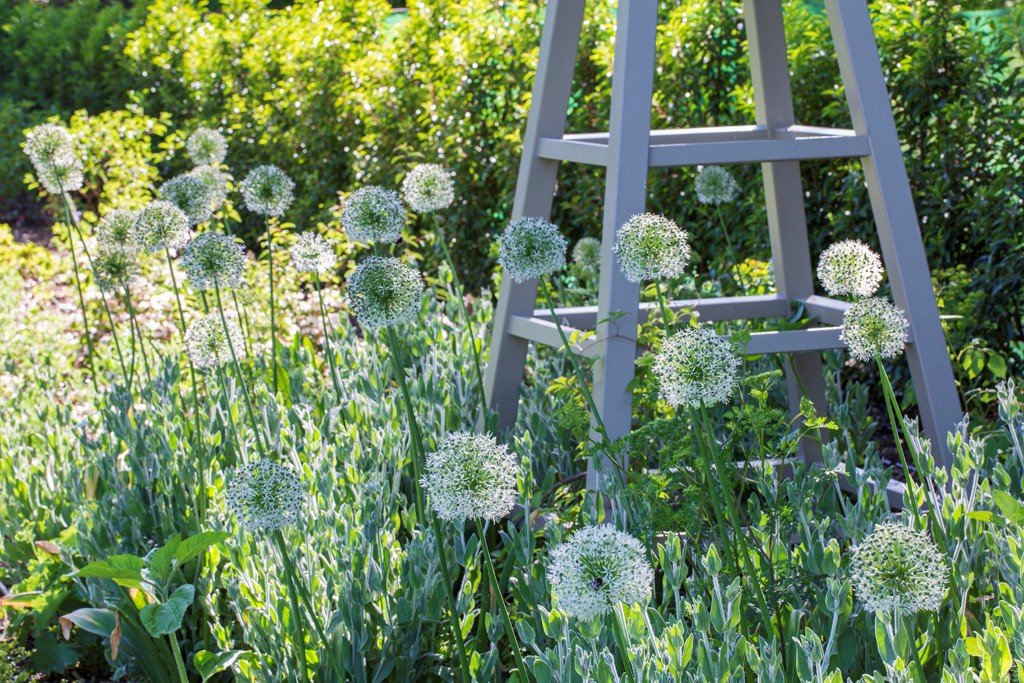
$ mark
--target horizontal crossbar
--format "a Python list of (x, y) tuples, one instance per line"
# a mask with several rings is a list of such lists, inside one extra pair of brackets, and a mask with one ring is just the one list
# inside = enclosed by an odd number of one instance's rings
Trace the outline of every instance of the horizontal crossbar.
[[(850, 130), (798, 125), (779, 128), (752, 125), (651, 131), (648, 161), (648, 167), (672, 167), (710, 164), (752, 163), (793, 160), (864, 157), (871, 153), (867, 138)], [(609, 151), (609, 133), (566, 134), (560, 138), (543, 138), (539, 141), (538, 155), (543, 158), (601, 166), (607, 166)]]

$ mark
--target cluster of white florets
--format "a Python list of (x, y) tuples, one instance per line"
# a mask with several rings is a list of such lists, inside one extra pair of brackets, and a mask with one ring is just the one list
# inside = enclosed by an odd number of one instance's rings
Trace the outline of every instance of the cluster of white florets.
[(741, 361), (730, 342), (719, 337), (711, 327), (684, 328), (666, 339), (656, 355), (653, 371), (659, 383), (661, 397), (673, 407), (696, 408), (727, 402), (736, 385)]
[(454, 202), (454, 174), (444, 167), (438, 164), (421, 164), (412, 168), (405, 177), (402, 183), (402, 193), (407, 205), (416, 213), (429, 213), (448, 208)]
[(209, 210), (212, 214), (219, 210), (223, 205), (229, 193), (229, 184), (231, 180), (231, 175), (217, 166), (211, 165), (199, 165), (188, 174), (197, 178), (204, 183), (210, 201)]
[(112, 248), (117, 247), (125, 249), (131, 249), (136, 251), (140, 248), (133, 239), (132, 226), (135, 220), (135, 212), (124, 209), (116, 209), (106, 214), (100, 221), (96, 227), (96, 237), (101, 248)]
[(185, 144), (186, 151), (196, 166), (221, 164), (225, 160), (227, 152), (227, 142), (223, 135), (217, 131), (206, 127), (200, 127), (189, 136)]
[(299, 272), (309, 272), (316, 273), (321, 275), (328, 272), (336, 266), (337, 257), (331, 244), (322, 236), (313, 232), (306, 232), (299, 235), (290, 250), (292, 266)]
[(294, 200), (294, 182), (283, 170), (273, 165), (263, 165), (252, 169), (243, 181), (240, 187), (240, 191), (245, 207), (256, 214), (272, 217), (279, 217), (285, 212)]
[(196, 225), (209, 221), (213, 214), (214, 206), (216, 201), (215, 188), (198, 175), (189, 173), (177, 176), (165, 182), (159, 189), (160, 198), (170, 202), (179, 208), (187, 217), (190, 225)]
[(561, 234), (557, 226), (542, 218), (526, 217), (512, 221), (504, 230), (499, 241), (499, 254), (498, 259), (506, 275), (516, 282), (522, 282), (556, 272), (565, 266), (565, 258), (568, 242)]
[(572, 250), (572, 258), (574, 263), (588, 273), (595, 273), (599, 272), (601, 259), (601, 240), (591, 237), (584, 237), (577, 241)]
[(276, 530), (296, 522), (301, 515), (306, 493), (299, 477), (294, 471), (280, 464), (266, 460), (261, 460), (250, 464), (236, 468), (229, 479), (227, 490), (227, 503), (230, 510), (236, 517), (242, 527), (256, 532)]
[(179, 249), (185, 245), (190, 238), (189, 221), (184, 212), (172, 203), (164, 200), (155, 200), (135, 214), (135, 219), (131, 229), (132, 240), (141, 248), (150, 252)]
[(430, 497), (430, 506), (440, 518), (448, 520), (474, 519), (495, 520), (503, 518), (513, 509), (517, 496), (516, 486), (518, 469), (517, 459), (504, 444), (499, 444), (490, 436), (465, 432), (457, 432), (445, 436), (438, 445), (437, 450), (427, 456), (425, 473), (422, 479), (422, 485)]
[(212, 289), (216, 287), (228, 289), (236, 288), (242, 284), (245, 261), (244, 247), (234, 239), (221, 233), (210, 231), (199, 235), (186, 247), (182, 260), (182, 266), (192, 286), (200, 290)]
[(855, 592), (866, 609), (873, 612), (884, 612), (909, 615), (922, 611), (936, 611), (941, 605), (947, 589), (948, 577), (948, 562), (927, 534), (899, 523), (890, 522), (877, 525), (871, 534), (854, 549), (852, 576)]
[(718, 205), (733, 201), (738, 194), (740, 189), (738, 184), (730, 172), (723, 167), (712, 165), (701, 167), (695, 181), (695, 190), (698, 200), (703, 204)]
[(825, 290), (832, 296), (840, 296), (847, 295), (861, 298), (873, 296), (881, 283), (884, 271), (879, 256), (865, 244), (855, 240), (845, 240), (833, 244), (824, 251), (819, 260), (817, 275)]
[(903, 311), (885, 299), (877, 298), (869, 298), (857, 302), (844, 312), (842, 330), (840, 336), (854, 358), (865, 362), (873, 360), (876, 356), (886, 359), (893, 358), (903, 352), (907, 342), (909, 325)]
[(397, 258), (375, 256), (365, 259), (347, 279), (347, 286), (349, 302), (361, 326), (369, 330), (395, 326), (412, 321), (419, 312), (423, 293), (423, 283), (418, 271), (401, 263)]
[(375, 242), (386, 243), (393, 243), (400, 237), (405, 221), (405, 212), (397, 192), (377, 186), (367, 186), (352, 193), (344, 202), (341, 219), (342, 225), (350, 239), (357, 242), (371, 243)]
[(190, 360), (196, 368), (207, 370), (216, 368), (231, 362), (234, 357), (241, 357), (245, 350), (243, 336), (236, 322), (227, 316), (222, 320), (219, 314), (211, 313), (192, 322), (186, 331), (184, 340), (186, 352)]
[(51, 194), (59, 194), (80, 189), (84, 182), (82, 164), (78, 156), (74, 140), (69, 131), (59, 124), (46, 123), (37, 126), (29, 131), (26, 137), (25, 150), (35, 168), (37, 181)]
[(120, 246), (112, 245), (101, 245), (92, 258), (93, 275), (98, 286), (105, 291), (120, 289), (128, 286), (141, 272), (138, 251)]
[(660, 215), (647, 213), (633, 216), (618, 231), (613, 249), (617, 255), (621, 270), (631, 282), (668, 279), (683, 274), (690, 258), (691, 252), (686, 233), (674, 222)]

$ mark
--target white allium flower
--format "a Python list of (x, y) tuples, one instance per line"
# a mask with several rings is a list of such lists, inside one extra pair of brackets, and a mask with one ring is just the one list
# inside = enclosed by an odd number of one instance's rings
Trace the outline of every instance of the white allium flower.
[(453, 173), (439, 164), (421, 164), (412, 168), (405, 177), (402, 183), (402, 193), (407, 205), (416, 213), (428, 213), (448, 208), (455, 201)]
[(217, 166), (211, 165), (201, 165), (190, 171), (189, 175), (197, 177), (206, 185), (211, 201), (209, 209), (212, 214), (220, 209), (228, 196), (228, 184), (231, 180), (231, 175)]
[(722, 167), (712, 165), (701, 167), (695, 181), (695, 191), (700, 202), (706, 204), (718, 205), (733, 201), (739, 193), (739, 185), (729, 171)]
[(46, 123), (36, 126), (27, 132), (24, 150), (36, 168), (53, 164), (68, 165), (78, 162), (75, 144), (73, 138), (67, 128), (59, 124)]
[(852, 357), (863, 362), (871, 361), (877, 355), (884, 359), (894, 358), (904, 350), (907, 340), (907, 332), (909, 325), (902, 310), (886, 300), (878, 298), (871, 298), (855, 302), (844, 314), (840, 338), (847, 346)]
[(219, 313), (211, 313), (195, 320), (187, 329), (184, 340), (187, 354), (194, 366), (201, 369), (214, 369), (232, 361), (232, 348), (236, 356), (240, 357), (245, 354), (244, 338), (236, 322), (226, 316), (222, 322)]
[(314, 232), (304, 232), (299, 235), (290, 250), (292, 266), (299, 272), (314, 272), (322, 275), (335, 267), (337, 259), (334, 249), (324, 237)]
[(423, 283), (418, 271), (401, 263), (397, 258), (375, 256), (365, 259), (347, 279), (348, 299), (361, 326), (370, 330), (398, 325), (412, 321), (419, 312), (423, 290)]
[(817, 277), (827, 292), (833, 296), (849, 295), (861, 298), (873, 296), (877, 291), (882, 279), (884, 270), (879, 256), (868, 246), (856, 240), (845, 240), (833, 244), (822, 253), (817, 270)]
[(132, 229), (135, 219), (135, 212), (123, 209), (115, 209), (107, 214), (101, 219), (96, 228), (96, 236), (101, 248), (111, 248), (118, 247), (124, 249), (138, 250), (138, 245), (134, 242)]
[(301, 515), (305, 497), (305, 491), (299, 476), (289, 468), (268, 460), (260, 460), (253, 463), (235, 468), (229, 480), (227, 490), (227, 502), (229, 510), (235, 515), (241, 526), (255, 532), (276, 530), (296, 522)]
[(690, 259), (691, 252), (686, 233), (675, 222), (656, 214), (646, 213), (633, 216), (618, 230), (613, 250), (617, 254), (621, 270), (629, 281), (636, 283), (648, 280), (668, 279), (683, 274)]
[(615, 605), (645, 603), (652, 593), (653, 571), (643, 546), (637, 539), (608, 525), (585, 527), (577, 532), (566, 542), (554, 548), (551, 553), (548, 575), (559, 608), (581, 619), (589, 619), (608, 613)]
[(218, 232), (210, 231), (198, 235), (185, 249), (182, 260), (182, 265), (192, 286), (197, 289), (204, 290), (216, 287), (232, 289), (241, 285), (245, 262), (245, 251), (243, 246), (233, 238)]
[(583, 237), (573, 246), (572, 255), (573, 262), (585, 270), (590, 272), (597, 273), (600, 269), (601, 253), (601, 241), (593, 237)]
[(187, 153), (196, 166), (223, 164), (227, 153), (227, 142), (223, 135), (214, 129), (204, 127), (200, 127), (191, 134), (186, 141), (185, 146)]
[(666, 402), (675, 407), (694, 408), (713, 405), (727, 401), (735, 387), (741, 361), (729, 341), (719, 337), (711, 327), (684, 328), (665, 340), (657, 353), (653, 367), (653, 371), (658, 380), (661, 396)]
[(163, 183), (159, 190), (160, 198), (172, 203), (180, 209), (188, 218), (190, 225), (195, 225), (209, 221), (213, 213), (213, 207), (216, 200), (213, 187), (207, 184), (201, 177), (190, 173), (177, 176)]
[(39, 184), (52, 194), (60, 194), (64, 192), (71, 192), (81, 189), (84, 183), (84, 176), (81, 165), (77, 162), (72, 162), (67, 164), (51, 164), (37, 167), (37, 172), (36, 176)]
[(132, 229), (132, 238), (137, 245), (149, 252), (155, 252), (167, 249), (179, 249), (187, 243), (190, 237), (188, 217), (176, 205), (164, 200), (157, 200), (150, 203), (136, 214)]
[(132, 282), (141, 272), (138, 251), (116, 245), (101, 245), (92, 258), (93, 274), (98, 286), (105, 291), (123, 288)]
[(517, 484), (518, 461), (504, 444), (498, 444), (492, 436), (465, 432), (456, 432), (443, 437), (436, 451), (427, 456), (425, 473), (421, 483), (430, 496), (430, 506), (440, 518), (450, 521), (468, 519), (500, 520), (510, 513), (517, 499)]
[(370, 243), (374, 242), (391, 243), (399, 239), (405, 220), (405, 212), (397, 192), (377, 186), (367, 186), (352, 193), (344, 202), (341, 219), (342, 226), (351, 240), (358, 242)]
[(890, 522), (877, 525), (870, 535), (854, 549), (852, 578), (856, 594), (867, 610), (874, 612), (886, 612), (910, 615), (923, 610), (934, 611), (939, 609), (947, 592), (948, 570), (947, 559), (925, 532), (916, 530), (899, 523)]
[(560, 233), (558, 227), (545, 219), (532, 217), (523, 217), (508, 223), (499, 240), (499, 254), (498, 259), (506, 274), (516, 282), (522, 282), (556, 272), (564, 267), (568, 242)]
[(281, 216), (293, 202), (294, 183), (284, 171), (273, 165), (263, 165), (252, 169), (241, 184), (240, 190), (246, 209), (258, 214), (275, 217)]

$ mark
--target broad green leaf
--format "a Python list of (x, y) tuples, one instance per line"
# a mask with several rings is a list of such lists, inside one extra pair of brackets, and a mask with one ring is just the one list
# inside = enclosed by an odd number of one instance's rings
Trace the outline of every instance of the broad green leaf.
[(170, 573), (172, 569), (172, 561), (182, 541), (180, 535), (176, 534), (171, 538), (162, 546), (154, 551), (149, 557), (149, 567), (151, 575), (156, 581), (165, 582), (170, 578)]
[(194, 655), (193, 662), (195, 667), (204, 682), (208, 680), (216, 674), (231, 667), (241, 659), (250, 657), (252, 652), (240, 650), (229, 650), (214, 653), (206, 650), (201, 650)]
[(144, 566), (144, 560), (140, 557), (125, 554), (112, 556), (104, 560), (93, 562), (79, 569), (75, 574), (80, 577), (110, 579), (122, 586), (140, 588), (143, 578), (142, 573)]
[(994, 501), (1001, 511), (1011, 523), (1018, 525), (1024, 525), (1024, 505), (1010, 494), (1002, 490), (994, 490), (992, 495)]
[(180, 566), (184, 564), (204, 551), (208, 548), (217, 544), (225, 540), (231, 536), (228, 532), (218, 531), (205, 531), (189, 537), (181, 541), (175, 554), (175, 558)]
[(154, 637), (173, 634), (180, 628), (184, 614), (193, 601), (195, 589), (190, 583), (177, 588), (166, 602), (150, 604), (140, 610), (140, 618), (147, 631)]
[(109, 609), (91, 608), (83, 608), (58, 617), (64, 639), (70, 639), (72, 625), (77, 626), (88, 632), (108, 639), (117, 627), (118, 620), (116, 613)]

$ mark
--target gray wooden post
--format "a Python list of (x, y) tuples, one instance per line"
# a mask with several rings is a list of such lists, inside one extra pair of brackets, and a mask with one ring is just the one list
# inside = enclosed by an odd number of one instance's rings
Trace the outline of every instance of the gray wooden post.
[(924, 430), (932, 438), (938, 466), (949, 467), (952, 458), (944, 436), (954, 430), (963, 416), (940, 320), (916, 213), (867, 5), (864, 0), (827, 0), (827, 10), (854, 130), (871, 141), (871, 154), (863, 159), (863, 167), (883, 257), (894, 300), (905, 311), (914, 340), (907, 348), (907, 356)]

